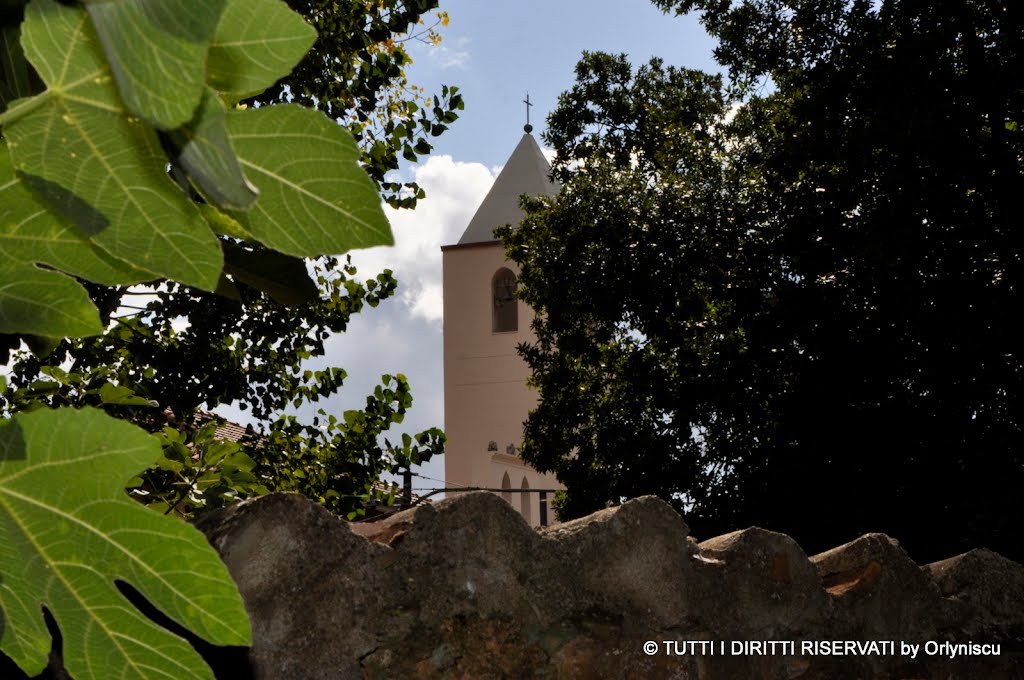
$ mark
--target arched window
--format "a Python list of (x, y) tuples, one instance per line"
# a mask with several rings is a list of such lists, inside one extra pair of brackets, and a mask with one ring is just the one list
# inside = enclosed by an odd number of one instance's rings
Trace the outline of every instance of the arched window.
[(532, 514), (531, 493), (529, 493), (530, 486), (526, 478), (524, 476), (523, 478), (521, 486), (522, 491), (520, 495), (521, 509), (521, 513), (526, 520), (527, 523), (532, 526)]
[[(509, 476), (507, 472), (505, 472), (502, 480), (501, 487), (503, 490), (507, 490), (511, 488), (510, 480)], [(501, 495), (504, 500), (510, 504), (512, 503), (512, 500), (510, 491), (503, 491)]]
[(492, 295), (492, 332), (513, 332), (518, 330), (518, 305), (515, 297), (516, 287), (516, 276), (511, 270), (503, 267), (496, 272), (492, 279), (491, 285)]

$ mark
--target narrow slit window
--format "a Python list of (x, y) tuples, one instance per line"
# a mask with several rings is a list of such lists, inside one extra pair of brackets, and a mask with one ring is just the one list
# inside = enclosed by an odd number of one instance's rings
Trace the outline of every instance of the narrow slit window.
[(515, 297), (517, 282), (515, 274), (507, 268), (502, 268), (497, 271), (492, 279), (492, 332), (513, 332), (518, 330), (518, 305)]
[(531, 497), (532, 495), (529, 491), (530, 487), (527, 479), (523, 477), (521, 485), (521, 513), (526, 520), (528, 524), (532, 526), (532, 510)]
[(501, 495), (503, 499), (511, 505), (512, 503), (512, 499), (510, 490), (511, 484), (509, 476), (507, 472), (505, 472), (502, 480), (501, 487), (503, 490)]

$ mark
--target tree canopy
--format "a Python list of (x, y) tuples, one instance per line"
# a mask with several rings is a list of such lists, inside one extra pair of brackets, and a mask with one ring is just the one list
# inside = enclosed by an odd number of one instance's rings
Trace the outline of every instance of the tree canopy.
[(526, 422), (523, 456), (542, 471), (555, 471), (567, 488), (559, 509), (563, 517), (577, 516), (628, 496), (653, 492), (676, 504), (700, 535), (755, 524), (790, 533), (811, 551), (871, 530), (896, 535), (919, 560), (982, 544), (1021, 560), (1018, 536), (1024, 511), (1015, 496), (1024, 479), (1024, 369), (1014, 317), (1021, 306), (1024, 82), (1024, 30), (1019, 3), (997, 0), (910, 2), (851, 0), (716, 2), (656, 0), (664, 10), (699, 11), (730, 79), (652, 62), (634, 69), (623, 56), (585, 54), (573, 85), (550, 117), (547, 139), (559, 152), (555, 169), (564, 189), (555, 200), (531, 200), (522, 227), (505, 233), (509, 256), (521, 265), (520, 294), (538, 311), (536, 342), (522, 348), (541, 400)]

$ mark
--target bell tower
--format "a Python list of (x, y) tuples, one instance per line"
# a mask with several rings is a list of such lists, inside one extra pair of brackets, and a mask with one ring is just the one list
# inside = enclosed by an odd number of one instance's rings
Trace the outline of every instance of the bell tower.
[(443, 321), (445, 431), (448, 439), (444, 459), (447, 486), (502, 489), (501, 495), (534, 526), (553, 522), (550, 493), (536, 490), (561, 488), (553, 475), (538, 473), (518, 457), (524, 419), (537, 400), (536, 393), (526, 387), (528, 368), (516, 351), (517, 344), (534, 339), (530, 328), (534, 312), (515, 296), (518, 268), (506, 259), (502, 243), (494, 235), (494, 229), (509, 223), (515, 225), (522, 219), (519, 196), (556, 195), (558, 188), (549, 178), (549, 166), (527, 124), (526, 131), (457, 243), (442, 247), (444, 316)]

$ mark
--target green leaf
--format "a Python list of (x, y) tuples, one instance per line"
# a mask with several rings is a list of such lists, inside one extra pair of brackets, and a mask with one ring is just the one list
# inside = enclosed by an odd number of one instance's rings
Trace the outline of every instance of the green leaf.
[(107, 56), (122, 97), (130, 111), (158, 128), (169, 130), (185, 124), (190, 120), (202, 97), (207, 53), (226, 0), (101, 0), (86, 0), (86, 7)]
[(107, 285), (127, 285), (157, 278), (153, 274), (140, 270), (114, 258), (91, 242), (82, 230), (53, 214), (21, 184), (15, 173), (7, 148), (0, 144), (0, 250), (13, 260), (19, 260), (25, 263), (43, 263), (79, 277)]
[(14, 165), (33, 189), (60, 213), (86, 232), (99, 247), (139, 268), (207, 290), (214, 290), (223, 260), (217, 240), (193, 204), (169, 178), (166, 171), (167, 161), (154, 131), (126, 112), (117, 92), (99, 42), (82, 7), (60, 5), (52, 0), (34, 0), (27, 9), (21, 39), (27, 55), (49, 88), (46, 93), (33, 100), (35, 109), (3, 127)]
[(36, 335), (30, 334), (22, 334), (22, 338), (34, 356), (41, 359), (48, 357), (57, 347), (60, 343), (61, 337)]
[(208, 203), (203, 203), (199, 207), (202, 214), (213, 231), (218, 234), (222, 234), (240, 240), (252, 240), (252, 235), (247, 232), (245, 228), (232, 217), (227, 215)]
[(124, 598), (115, 585), (116, 579), (128, 582), (164, 613), (215, 645), (249, 645), (249, 625), (240, 597), (220, 559), (199, 531), (175, 518), (161, 516), (130, 500), (124, 491), (124, 482), (160, 457), (159, 441), (138, 428), (91, 409), (40, 410), (0, 423), (0, 602), (5, 620), (0, 648), (30, 675), (38, 674), (46, 664), (51, 642), (39, 607), (48, 607), (62, 633), (64, 664), (75, 680), (213, 678), (211, 671), (188, 643), (149, 621)]
[(280, 0), (228, 0), (210, 47), (207, 71), (208, 82), (219, 91), (239, 99), (260, 93), (288, 74), (312, 46), (317, 36), (316, 31)]
[(110, 383), (104, 383), (100, 389), (99, 394), (101, 402), (105, 404), (143, 406), (155, 407), (158, 405), (156, 401), (146, 399), (142, 397), (135, 395), (131, 389), (123, 386), (116, 386)]
[(59, 367), (55, 366), (44, 366), (40, 368), (40, 373), (48, 376), (52, 378), (57, 382), (64, 385), (68, 385), (72, 382), (68, 373)]
[(103, 329), (96, 309), (84, 288), (65, 275), (13, 260), (0, 251), (0, 334), (29, 334), (53, 337), (73, 336), (80, 337), (100, 334)]
[(0, 109), (6, 108), (14, 99), (31, 95), (28, 65), (19, 42), (19, 27), (15, 25), (0, 26)]
[(216, 295), (238, 302), (241, 302), (241, 296), (235, 283), (224, 273), (222, 273), (215, 291), (214, 291)]
[[(160, 469), (172, 472), (181, 472), (185, 467), (185, 463), (178, 457), (170, 457), (165, 455), (157, 459), (155, 463), (155, 466)], [(176, 453), (176, 450), (170, 448), (170, 452)]]
[(191, 463), (191, 451), (182, 441), (176, 441), (164, 449), (164, 455), (167, 459), (184, 463)]
[(315, 283), (310, 279), (305, 263), (302, 259), (267, 250), (250, 250), (231, 243), (224, 243), (225, 262), (224, 271), (238, 281), (268, 294), (277, 301), (286, 305), (296, 306), (310, 303), (318, 298), (319, 292)]
[(108, 284), (133, 283), (149, 277), (115, 260), (90, 244), (80, 230), (56, 218), (29, 193), (15, 176), (6, 147), (0, 144), (0, 333), (30, 334), (52, 338), (95, 335), (102, 332), (99, 314), (84, 288), (75, 280), (58, 272), (39, 268), (35, 263), (43, 263), (85, 278)]
[(229, 465), (240, 471), (247, 472), (251, 471), (256, 467), (256, 463), (245, 453), (241, 451), (237, 451), (224, 460), (224, 465)]
[(227, 125), (232, 144), (248, 176), (260, 191), (260, 200), (246, 213), (231, 213), (260, 242), (283, 253), (303, 257), (342, 253), (352, 249), (393, 244), (393, 239), (374, 184), (358, 164), (359, 152), (350, 133), (319, 112), (285, 104), (227, 113)]
[(226, 109), (214, 91), (208, 89), (193, 119), (188, 125), (166, 134), (178, 151), (177, 161), (186, 171), (199, 188), (218, 204), (227, 208), (246, 209), (256, 200), (258, 192), (247, 180), (231, 147), (224, 122)]

